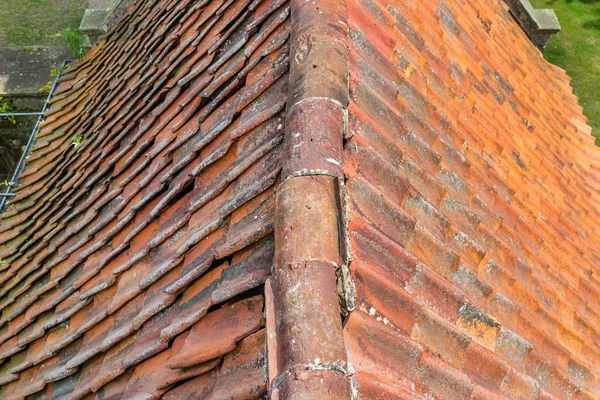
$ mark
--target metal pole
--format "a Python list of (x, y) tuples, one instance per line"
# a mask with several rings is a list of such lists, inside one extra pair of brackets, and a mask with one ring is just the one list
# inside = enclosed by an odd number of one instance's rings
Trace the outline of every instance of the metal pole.
[(18, 177), (24, 167), (25, 161), (29, 154), (33, 146), (34, 139), (40, 124), (41, 124), (44, 114), (53, 95), (59, 80), (66, 65), (66, 64), (72, 60), (66, 60), (62, 62), (61, 71), (56, 78), (40, 113), (35, 114), (39, 116), (35, 126), (32, 131), (27, 144), (16, 167), (11, 181), (12, 185), (8, 186), (6, 192), (1, 196), (0, 205), (0, 214), (4, 211), (6, 204), (8, 198), (16, 196), (12, 191), (12, 187), (17, 185), (18, 181)]
[(11, 117), (30, 116), (38, 116), (43, 114), (40, 112), (29, 112), (27, 113), (0, 113), (0, 117)]

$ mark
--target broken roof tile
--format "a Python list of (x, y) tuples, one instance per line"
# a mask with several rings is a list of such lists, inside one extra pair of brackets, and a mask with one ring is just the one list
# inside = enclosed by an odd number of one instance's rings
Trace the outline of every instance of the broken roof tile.
[[(208, 314), (192, 327), (182, 348), (170, 358), (169, 364), (170, 368), (186, 368), (221, 356), (233, 350), (237, 342), (263, 325), (262, 316), (262, 305), (263, 301), (261, 295), (230, 305), (226, 305), (220, 309)], [(203, 349), (200, 353), (199, 349)]]

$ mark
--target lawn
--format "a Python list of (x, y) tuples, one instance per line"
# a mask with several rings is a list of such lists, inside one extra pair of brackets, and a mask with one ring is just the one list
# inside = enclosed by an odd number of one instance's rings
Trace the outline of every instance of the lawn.
[(562, 28), (562, 31), (551, 39), (545, 51), (545, 57), (551, 62), (566, 70), (568, 74), (572, 79), (571, 83), (588, 119), (588, 123), (593, 129), (592, 133), (596, 138), (596, 144), (600, 146), (600, 0), (531, 0), (535, 8), (554, 8)]
[(64, 46), (64, 42), (61, 37), (61, 31), (70, 28), (78, 28), (87, 5), (87, 0), (0, 0), (0, 46)]

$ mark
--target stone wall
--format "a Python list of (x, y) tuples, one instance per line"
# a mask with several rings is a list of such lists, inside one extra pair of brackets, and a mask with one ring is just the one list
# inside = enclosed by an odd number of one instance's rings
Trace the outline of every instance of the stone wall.
[[(14, 112), (38, 112), (42, 109), (48, 93), (39, 90), (55, 79), (51, 75), (51, 70), (60, 67), (65, 59), (72, 58), (71, 52), (66, 48), (54, 47), (2, 47), (0, 51), (0, 97), (8, 101)], [(29, 117), (14, 117), (16, 124), (12, 123), (5, 118), (0, 117), (0, 191), (5, 191), (4, 181), (10, 181), (14, 168), (21, 155), (22, 149), (27, 143), (37, 120), (37, 116)]]
[(86, 10), (79, 29), (86, 41), (86, 46), (91, 47), (97, 43), (100, 39), (108, 30), (120, 17), (131, 3), (133, 3), (133, 0), (90, 0), (88, 9)]
[(38, 116), (26, 117), (15, 117), (15, 124), (4, 118), (0, 118), (0, 191), (4, 192), (6, 188), (5, 182), (10, 182), (14, 169), (18, 162), (21, 156), (23, 147), (26, 145), (37, 120)]

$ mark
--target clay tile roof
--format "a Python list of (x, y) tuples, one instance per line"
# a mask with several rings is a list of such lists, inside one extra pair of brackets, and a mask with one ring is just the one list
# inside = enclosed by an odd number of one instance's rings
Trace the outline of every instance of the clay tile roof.
[[(2, 398), (35, 397), (65, 399), (85, 398), (95, 393), (98, 398), (157, 398), (187, 380), (179, 391), (191, 391), (188, 383), (199, 377), (206, 398), (259, 398), (266, 392), (265, 345), (262, 285), (271, 272), (273, 261), (273, 191), (280, 169), (288, 68), (289, 4), (278, 0), (194, 1), (151, 0), (135, 2), (123, 18), (82, 61), (72, 64), (58, 87), (17, 190), (17, 196), (2, 217), (1, 233), (0, 342)], [(76, 135), (82, 136), (81, 144), (73, 143)]]
[(0, 225), (0, 399), (257, 399), (261, 398), (398, 399), (596, 399), (600, 392), (600, 255), (600, 154), (563, 71), (548, 63), (513, 18), (503, 0), (384, 1), (380, 0), (137, 0), (85, 59), (72, 64), (57, 88), (19, 184)]
[(424, 2), (348, 0), (350, 99), (344, 161), (350, 216), (349, 230), (354, 259), (349, 267), (356, 283), (356, 308), (344, 327), (344, 335), (354, 367), (356, 380), (365, 398), (392, 398), (391, 393), (401, 393), (400, 398), (477, 399), (599, 398), (600, 389), (599, 293), (600, 149), (596, 148), (565, 72), (545, 60), (508, 12), (508, 6), (501, 0), (431, 1)]

